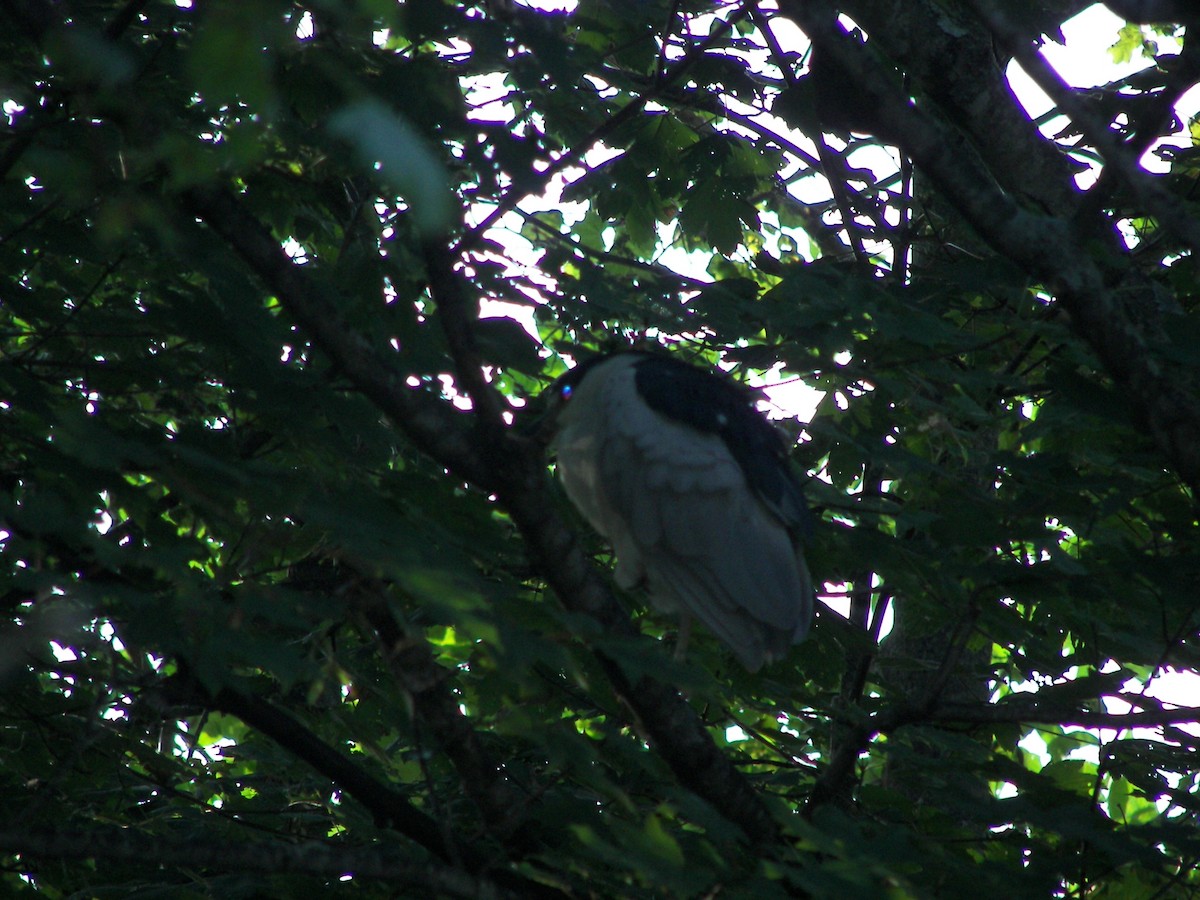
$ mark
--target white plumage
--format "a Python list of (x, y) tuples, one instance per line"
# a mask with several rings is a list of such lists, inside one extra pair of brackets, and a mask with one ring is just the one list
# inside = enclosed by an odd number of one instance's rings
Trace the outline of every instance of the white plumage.
[(558, 385), (557, 468), (567, 495), (592, 526), (612, 543), (617, 562), (614, 580), (624, 590), (644, 583), (656, 608), (696, 616), (730, 647), (750, 672), (781, 656), (807, 635), (814, 605), (811, 581), (796, 535), (805, 513), (799, 489), (787, 468), (779, 435), (750, 405), (744, 393), (720, 378), (668, 358), (630, 351), (590, 362), (568, 374)]

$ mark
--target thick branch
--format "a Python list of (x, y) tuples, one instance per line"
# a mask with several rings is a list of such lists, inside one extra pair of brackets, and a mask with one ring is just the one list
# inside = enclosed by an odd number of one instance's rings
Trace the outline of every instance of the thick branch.
[(409, 387), (394, 355), (389, 357), (357, 331), (347, 327), (334, 300), (314, 284), (315, 278), (294, 264), (267, 230), (225, 191), (192, 189), (183, 198), (191, 213), (198, 217), (230, 246), (281, 301), (314, 341), (377, 408), (399, 424), (417, 448), (465, 478), (487, 489), (493, 486), (497, 478), (471, 442), (469, 431), (470, 417), (456, 412), (450, 404), (442, 403), (426, 389)]
[[(172, 704), (199, 704), (230, 714), (265, 735), (328, 778), (371, 813), (379, 825), (392, 828), (447, 863), (470, 872), (481, 872), (496, 862), (458, 835), (451, 834), (446, 826), (412, 806), (409, 801), (382, 781), (370, 775), (290, 715), (254, 695), (226, 687), (212, 696), (193, 680), (174, 678), (165, 683), (164, 698)], [(496, 882), (524, 896), (561, 896), (559, 892), (512, 873), (498, 870), (491, 875)], [(150, 855), (162, 864), (171, 864), (171, 860)]]
[(492, 882), (457, 870), (433, 864), (414, 865), (395, 861), (395, 853), (371, 848), (339, 847), (328, 843), (200, 842), (193, 839), (179, 840), (116, 829), (103, 832), (62, 833), (19, 831), (0, 831), (0, 848), (23, 857), (19, 870), (36, 873), (35, 859), (88, 859), (127, 863), (209, 869), (214, 871), (312, 875), (333, 881), (351, 873), (355, 879), (390, 881), (419, 890), (423, 893), (468, 898), (497, 898), (514, 895), (499, 890)]
[(860, 42), (852, 41), (837, 22), (836, 12), (826, 0), (783, 3), (784, 9), (800, 24), (815, 45), (836, 58), (871, 101), (889, 134), (894, 135), (908, 154), (989, 245), (1053, 289), (1077, 332), (1089, 343), (1110, 375), (1130, 398), (1131, 406), (1174, 468), (1194, 490), (1200, 489), (1200, 405), (1164, 369), (1108, 284), (1085, 239), (1060, 218), (1036, 214), (1018, 205), (999, 185), (961, 134), (913, 104), (888, 71), (883, 70)]
[[(1061, 214), (1079, 201), (1071, 177), (1074, 171), (1068, 157), (1045, 140), (1023, 112), (1004, 75), (1004, 61), (998, 57), (989, 36), (973, 22), (957, 21), (945, 4), (929, 0), (848, 0), (839, 6), (869, 33), (871, 42), (879, 44), (890, 61), (904, 68), (904, 74), (918, 86), (923, 98), (932, 99), (945, 113), (947, 118), (972, 138), (973, 147), (1004, 187), (1026, 205)], [(784, 0), (780, 9), (788, 16), (800, 2)]]
[(442, 327), (455, 364), (456, 381), (471, 399), (479, 422), (483, 427), (495, 430), (504, 427), (501, 415), (504, 404), (495, 389), (486, 381), (473, 327), (478, 318), (478, 303), (470, 301), (465, 297), (462, 280), (454, 270), (454, 256), (440, 243), (429, 242), (424, 249), (424, 254), (431, 295), (437, 304), (438, 320)]
[(1192, 26), (1200, 26), (1200, 13), (1193, 0), (1105, 0), (1105, 4), (1112, 12), (1128, 21), (1143, 24), (1159, 24), (1176, 23)]
[(170, 691), (173, 699), (198, 701), (235, 717), (270, 738), (332, 781), (372, 813), (378, 823), (392, 827), (449, 863), (460, 857), (473, 869), (479, 869), (481, 857), (457, 843), (452, 847), (444, 840), (437, 822), (413, 806), (402, 796), (352, 762), (293, 717), (257, 697), (229, 688), (223, 688), (212, 696), (204, 696), (197, 685), (191, 685), (190, 696), (184, 696), (177, 682)]
[(1011, 22), (1008, 17), (980, 0), (970, 0), (979, 15), (1042, 90), (1046, 92), (1080, 129), (1126, 188), (1135, 196), (1145, 209), (1195, 253), (1200, 250), (1200, 224), (1191, 211), (1185, 208), (1161, 186), (1159, 179), (1141, 168), (1135, 155), (1119, 141), (1106, 122), (1097, 120), (1084, 102)]
[[(323, 293), (309, 272), (292, 261), (264, 227), (225, 192), (192, 190), (184, 198), (192, 213), (225, 239), (352, 382), (426, 454), (478, 486), (494, 492), (522, 534), (535, 565), (568, 608), (597, 620), (610, 634), (634, 635), (630, 619), (584, 556), (546, 491), (546, 476), (540, 450), (509, 434), (481, 446), (464, 426), (471, 420), (425, 391), (409, 388), (389, 357), (364, 337), (346, 326), (334, 303)], [(666, 759), (679, 780), (757, 840), (773, 839), (778, 833), (773, 820), (752, 786), (718, 750), (698, 716), (675, 690), (646, 678), (631, 686), (615, 663), (604, 659), (605, 666), (623, 700), (635, 711), (658, 752)]]
[(1188, 707), (1148, 710), (1126, 713), (1112, 713), (1071, 708), (1055, 708), (1041, 704), (1006, 703), (988, 706), (947, 704), (928, 717), (931, 722), (946, 724), (1000, 724), (1015, 723), (1102, 728), (1120, 730), (1138, 727), (1151, 727), (1178, 724), (1190, 724), (1200, 722), (1200, 708)]

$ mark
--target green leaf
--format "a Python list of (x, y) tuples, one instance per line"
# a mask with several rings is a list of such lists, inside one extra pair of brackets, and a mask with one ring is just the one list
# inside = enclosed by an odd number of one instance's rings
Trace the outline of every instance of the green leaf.
[(518, 321), (512, 318), (500, 316), (483, 318), (476, 322), (474, 331), (484, 358), (499, 365), (532, 375), (539, 374), (542, 368), (542, 359), (539, 353), (539, 345)]
[(449, 228), (454, 207), (447, 173), (444, 166), (422, 138), (400, 115), (378, 100), (364, 99), (345, 106), (332, 116), (329, 123), (331, 132), (351, 144), (363, 166), (377, 169), (382, 180), (407, 199), (411, 204), (419, 232), (431, 237), (439, 236)]

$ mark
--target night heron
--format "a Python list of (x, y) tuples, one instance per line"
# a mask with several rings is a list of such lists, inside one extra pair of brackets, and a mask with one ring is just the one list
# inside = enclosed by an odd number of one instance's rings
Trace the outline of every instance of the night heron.
[(813, 612), (813, 588), (799, 540), (809, 518), (800, 487), (789, 467), (783, 435), (756, 410), (749, 393), (719, 376), (665, 356), (633, 351), (588, 359), (567, 373), (552, 387), (557, 469), (566, 493), (585, 519), (611, 543), (616, 557), (615, 582), (627, 590), (644, 583), (656, 608), (682, 614), (684, 635), (693, 615), (714, 632), (752, 673), (807, 637)]

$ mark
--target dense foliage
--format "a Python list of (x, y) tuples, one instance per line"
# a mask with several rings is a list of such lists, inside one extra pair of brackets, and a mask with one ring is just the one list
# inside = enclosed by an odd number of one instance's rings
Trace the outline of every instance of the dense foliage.
[[(0, 154), (0, 850), (7, 895), (287, 897), (354, 891), (367, 896), (1195, 896), (1200, 890), (1200, 712), (1159, 699), (1164, 673), (1196, 669), (1200, 571), (1194, 493), (1200, 482), (1197, 152), (1174, 106), (1200, 79), (1190, 3), (1110, 3), (1116, 13), (1146, 21), (1110, 35), (1114, 56), (1144, 60), (1142, 71), (1094, 89), (1069, 88), (1038, 52), (1086, 2), (586, 0), (563, 12), (504, 2), (19, 0), (0, 7), (0, 91), (8, 124)], [(610, 587), (607, 550), (565, 503), (530, 427), (540, 390), (579, 355), (637, 340), (746, 378), (797, 379), (824, 395), (812, 422), (790, 426), (819, 521), (807, 551), (825, 601), (811, 639), (754, 676), (702, 630), (676, 660), (674, 621)], [(1057, 111), (1034, 123), (1009, 91), (1004, 68), (1015, 57), (1052, 98)]]

